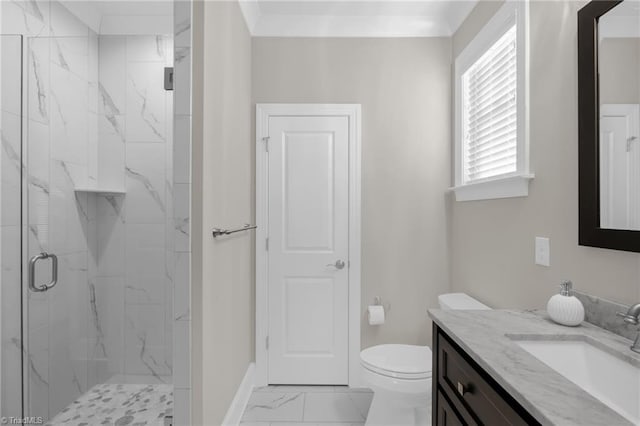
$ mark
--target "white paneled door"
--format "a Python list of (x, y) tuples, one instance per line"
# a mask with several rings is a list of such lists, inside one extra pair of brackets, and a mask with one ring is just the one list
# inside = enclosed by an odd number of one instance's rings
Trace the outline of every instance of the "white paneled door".
[(267, 281), (268, 303), (268, 383), (273, 384), (348, 384), (349, 377), (349, 116), (322, 116), (286, 115), (268, 117), (267, 165), (268, 219)]
[(640, 125), (640, 107), (636, 104), (603, 104), (601, 108), (600, 129), (600, 190), (601, 228), (640, 230)]

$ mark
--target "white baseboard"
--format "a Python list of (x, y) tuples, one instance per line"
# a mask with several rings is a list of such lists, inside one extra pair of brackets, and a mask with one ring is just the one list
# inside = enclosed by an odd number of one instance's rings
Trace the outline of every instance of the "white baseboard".
[(234, 397), (223, 421), (222, 426), (238, 426), (240, 422), (250, 397), (254, 386), (255, 377), (255, 363), (250, 363), (243, 379)]

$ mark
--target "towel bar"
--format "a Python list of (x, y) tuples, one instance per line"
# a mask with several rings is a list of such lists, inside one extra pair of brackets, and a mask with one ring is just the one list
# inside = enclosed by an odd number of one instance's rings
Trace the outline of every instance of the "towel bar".
[(215, 238), (219, 236), (232, 234), (235, 233), (243, 231), (252, 230), (250, 229), (255, 229), (258, 227), (255, 225), (245, 224), (244, 227), (230, 230), (228, 229), (214, 228), (212, 232), (213, 237)]

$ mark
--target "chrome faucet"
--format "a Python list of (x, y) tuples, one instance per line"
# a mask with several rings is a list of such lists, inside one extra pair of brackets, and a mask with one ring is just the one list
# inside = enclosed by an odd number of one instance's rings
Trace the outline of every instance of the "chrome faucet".
[[(623, 318), (625, 323), (633, 325), (637, 325), (640, 324), (640, 303), (637, 303), (629, 308), (626, 314), (618, 311), (617, 315)], [(640, 331), (638, 331), (634, 342), (631, 346), (630, 349), (636, 353), (640, 353)]]

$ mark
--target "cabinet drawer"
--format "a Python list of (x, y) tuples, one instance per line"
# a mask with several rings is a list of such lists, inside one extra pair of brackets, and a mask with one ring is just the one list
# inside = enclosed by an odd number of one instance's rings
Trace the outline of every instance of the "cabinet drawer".
[(524, 425), (528, 424), (504, 397), (494, 389), (495, 385), (491, 383), (480, 373), (481, 369), (471, 361), (465, 358), (458, 347), (440, 332), (437, 336), (438, 341), (437, 380), (445, 393), (454, 405), (461, 404), (479, 424), (495, 426), (502, 425)]
[(441, 391), (438, 391), (437, 394), (437, 415), (436, 426), (464, 426), (465, 424), (463, 420), (458, 416), (455, 410)]

